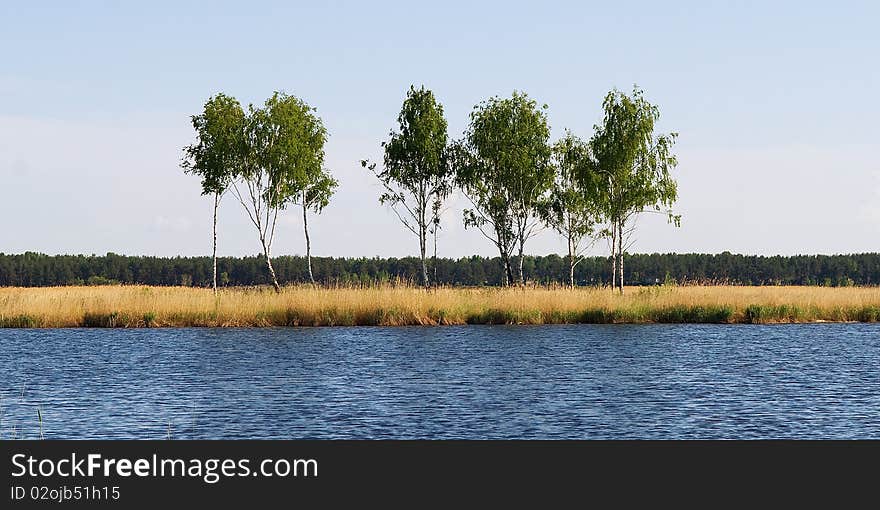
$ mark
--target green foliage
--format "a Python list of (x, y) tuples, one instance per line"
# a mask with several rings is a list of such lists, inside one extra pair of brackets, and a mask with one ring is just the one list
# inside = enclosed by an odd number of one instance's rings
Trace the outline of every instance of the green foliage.
[(671, 151), (677, 133), (654, 135), (655, 124), (660, 117), (659, 108), (646, 100), (641, 89), (634, 86), (632, 94), (628, 95), (616, 90), (609, 92), (603, 101), (604, 117), (601, 124), (594, 126), (594, 134), (590, 142), (593, 159), (593, 171), (584, 174), (584, 185), (592, 185), (597, 176), (604, 181), (601, 196), (601, 209), (609, 225), (608, 234), (612, 242), (612, 253), (620, 272), (618, 282), (619, 288), (623, 293), (623, 259), (627, 243), (634, 228), (626, 226), (634, 216), (646, 211), (665, 212), (671, 222), (678, 226), (680, 222), (680, 216), (673, 214), (671, 207), (677, 198), (677, 185), (670, 172), (678, 163)]
[(297, 97), (276, 91), (264, 104), (262, 108), (249, 107), (249, 116), (247, 124), (246, 151), (241, 177), (259, 189), (261, 193), (259, 197), (267, 209), (283, 209), (309, 186), (314, 184), (323, 173), (324, 146), (327, 134), (322, 122), (315, 114), (315, 109)]
[(338, 186), (338, 181), (335, 179), (325, 170), (311, 176), (303, 192), (303, 198), (301, 203), (307, 210), (311, 210), (319, 214), (325, 207), (329, 205), (330, 200)]
[(880, 306), (865, 305), (858, 315), (858, 320), (862, 322), (876, 322), (880, 321)]
[[(880, 281), (880, 253), (836, 255), (759, 256), (724, 253), (716, 254), (628, 254), (628, 274), (631, 284), (664, 291), (659, 285), (666, 279), (679, 285), (705, 284), (762, 285), (814, 285), (827, 279), (833, 282), (848, 279), (858, 286), (876, 286)], [(192, 275), (192, 286), (210, 287), (212, 274), (211, 257), (168, 257), (105, 255), (47, 255), (29, 252), (22, 254), (0, 254), (0, 286), (49, 286), (80, 285), (87, 281), (168, 286), (179, 285), (182, 274)], [(321, 282), (336, 284), (354, 283), (355, 276), (364, 278), (366, 283), (377, 281), (380, 276), (393, 280), (418, 281), (421, 269), (419, 257), (387, 258), (363, 257), (353, 258), (319, 257), (313, 259), (316, 279)], [(504, 278), (499, 257), (470, 256), (456, 259), (438, 258), (436, 262), (438, 282), (449, 285), (500, 285)], [(219, 280), (229, 286), (263, 285), (270, 283), (265, 272), (265, 262), (262, 254), (242, 257), (222, 257), (218, 258)], [(567, 282), (566, 257), (552, 254), (544, 256), (526, 256), (524, 265), (529, 280), (550, 284)], [(610, 268), (605, 257), (585, 257), (577, 266), (575, 276), (580, 285), (603, 285), (610, 281)], [(287, 283), (308, 282), (304, 257), (282, 256), (273, 259), (280, 281)]]
[(670, 172), (677, 164), (677, 158), (671, 153), (677, 133), (654, 135), (655, 124), (660, 115), (659, 108), (646, 100), (641, 89), (635, 86), (630, 96), (616, 90), (608, 93), (603, 103), (605, 113), (602, 124), (594, 127), (595, 133), (589, 144), (594, 158), (594, 172), (586, 173), (585, 184), (591, 185), (597, 173), (607, 180), (604, 208), (608, 219), (622, 221), (650, 207), (658, 212), (665, 208), (672, 221), (677, 223), (679, 217), (672, 215), (671, 208), (677, 197), (677, 185)]
[(552, 147), (552, 161), (554, 170), (554, 178), (549, 187), (549, 195), (539, 205), (540, 216), (548, 226), (566, 238), (570, 236), (579, 239), (592, 234), (600, 218), (601, 181), (593, 171), (589, 145), (568, 131), (565, 136)]
[[(743, 322), (755, 324), (768, 323), (776, 323), (801, 322), (805, 320), (811, 320), (817, 317), (818, 311), (813, 309), (792, 305), (783, 304), (781, 305), (751, 305), (747, 306), (744, 312)], [(845, 312), (839, 317), (835, 317), (834, 320), (848, 320)]]
[(105, 276), (93, 275), (85, 279), (85, 284), (91, 286), (114, 285), (119, 285), (120, 282), (114, 279), (103, 277)]
[[(450, 190), (450, 172), (447, 162), (447, 122), (444, 117), (442, 105), (437, 102), (432, 91), (411, 86), (398, 117), (399, 132), (390, 132), (388, 141), (383, 143), (384, 151), (384, 169), (375, 173), (387, 190), (379, 200), (390, 205), (403, 204), (412, 212), (424, 214), (432, 196), (445, 197)], [(416, 204), (411, 208), (406, 203), (407, 198)]]
[(582, 242), (585, 238), (594, 234), (601, 219), (602, 181), (594, 172), (589, 146), (580, 139), (569, 132), (552, 147), (552, 160), (554, 171), (554, 178), (550, 185), (548, 196), (537, 205), (540, 218), (567, 241), (570, 275), (570, 285), (574, 286), (574, 269), (580, 260), (583, 252)]
[[(541, 199), (552, 183), (554, 171), (550, 164), (549, 129), (546, 113), (546, 105), (540, 106), (525, 94), (515, 91), (510, 98), (494, 97), (475, 106), (470, 117), (470, 125), (463, 141), (456, 145), (453, 158), (456, 171), (456, 181), (474, 207), (464, 211), (464, 227), (476, 227), (496, 245), (505, 263), (518, 245), (521, 262), (525, 241), (538, 231), (537, 213)], [(520, 284), (524, 278), (520, 270)]]
[(192, 116), (192, 124), (197, 136), (197, 142), (184, 148), (184, 158), (181, 164), (185, 171), (202, 177), (202, 194), (222, 194), (240, 171), (244, 147), (245, 113), (237, 100), (221, 93), (212, 97), (205, 103), (203, 113)]
[(404, 101), (398, 117), (398, 132), (390, 131), (388, 142), (383, 142), (384, 152), (383, 168), (378, 170), (376, 164), (363, 159), (360, 164), (373, 172), (382, 184), (385, 190), (379, 199), (380, 203), (389, 205), (405, 227), (419, 239), (423, 286), (428, 286), (426, 255), (427, 234), (431, 228), (435, 232), (439, 228), (442, 205), (452, 188), (452, 176), (447, 145), (447, 124), (441, 104), (437, 102), (432, 91), (411, 86)]
[[(324, 150), (327, 134), (322, 122), (313, 108), (299, 98), (276, 91), (260, 108), (249, 105), (247, 113), (241, 117), (238, 143), (225, 145), (224, 158), (232, 161), (233, 172), (230, 177), (233, 193), (257, 230), (270, 278), (276, 290), (280, 290), (276, 274), (271, 263), (271, 250), (279, 211), (301, 199), (305, 208), (323, 209), (337, 184), (323, 169)], [(247, 193), (239, 189), (239, 182)]]
[(23, 315), (7, 316), (0, 315), (0, 328), (32, 328), (41, 327), (42, 321), (40, 318), (22, 314)]
[(276, 91), (265, 103), (262, 109), (250, 111), (253, 118), (251, 125), (255, 145), (252, 149), (253, 159), (259, 163), (259, 167), (267, 172), (270, 185), (266, 192), (269, 205), (283, 207), (287, 201), (296, 201), (299, 194), (322, 181), (327, 189), (335, 187), (335, 181), (328, 179), (324, 169), (324, 145), (327, 140), (327, 132), (321, 119), (315, 114), (316, 110), (297, 97)]

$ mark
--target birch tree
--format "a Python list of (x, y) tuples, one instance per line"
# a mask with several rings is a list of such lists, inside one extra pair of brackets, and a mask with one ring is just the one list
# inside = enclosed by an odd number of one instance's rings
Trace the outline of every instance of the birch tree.
[(377, 170), (377, 164), (362, 159), (362, 165), (374, 173), (385, 189), (379, 199), (380, 203), (389, 205), (406, 229), (418, 237), (421, 263), (421, 280), (425, 289), (431, 285), (428, 274), (426, 249), (429, 230), (435, 234), (439, 226), (442, 203), (451, 190), (452, 173), (447, 161), (447, 122), (444, 117), (442, 104), (438, 103), (432, 91), (411, 86), (404, 101), (397, 120), (399, 131), (390, 132), (388, 141), (383, 142), (384, 152), (383, 170)]
[(516, 236), (507, 198), (500, 186), (482, 177), (487, 174), (486, 161), (481, 160), (465, 143), (456, 143), (454, 147), (453, 155), (456, 172), (456, 181), (460, 187), (464, 196), (470, 201), (472, 207), (463, 210), (463, 221), (465, 228), (475, 228), (488, 240), (494, 244), (499, 253), (503, 277), (502, 285), (509, 286), (514, 280), (511, 265), (511, 259), (515, 245)]
[(609, 224), (609, 235), (611, 242), (613, 283), (622, 294), (624, 290), (624, 253), (631, 245), (630, 240), (635, 228), (634, 219), (643, 212), (666, 214), (670, 222), (678, 226), (681, 216), (673, 214), (672, 207), (677, 197), (677, 184), (670, 172), (678, 163), (671, 151), (677, 137), (676, 133), (654, 135), (655, 124), (660, 118), (659, 108), (646, 100), (641, 89), (634, 87), (631, 96), (613, 89), (603, 101), (604, 115), (602, 123), (596, 126), (590, 146), (594, 159), (594, 170), (603, 182), (604, 189), (603, 212)]
[(540, 209), (541, 216), (545, 223), (567, 241), (568, 281), (571, 288), (575, 287), (574, 269), (582, 259), (585, 252), (593, 243), (584, 243), (600, 233), (602, 189), (593, 168), (588, 144), (569, 132), (552, 147), (552, 162), (555, 168), (554, 177), (546, 200), (542, 202)]
[(219, 204), (223, 196), (240, 171), (242, 158), (242, 147), (245, 118), (244, 110), (236, 99), (221, 93), (208, 99), (201, 114), (191, 116), (192, 125), (197, 135), (197, 142), (184, 148), (184, 157), (181, 165), (187, 173), (195, 174), (202, 178), (202, 195), (213, 195), (212, 248), (213, 278), (213, 291), (217, 293), (217, 221)]
[(309, 178), (309, 182), (303, 191), (300, 193), (299, 202), (302, 208), (303, 221), (306, 249), (306, 253), (308, 276), (311, 283), (315, 285), (311, 262), (311, 247), (308, 223), (308, 211), (310, 210), (319, 215), (329, 203), (330, 199), (338, 186), (338, 182), (324, 169)]
[(314, 109), (299, 98), (276, 91), (260, 109), (250, 105), (245, 131), (242, 169), (239, 182), (233, 183), (233, 192), (245, 210), (251, 222), (256, 228), (271, 281), (276, 292), (281, 291), (271, 260), (271, 248), (274, 240), (278, 214), (295, 200), (310, 184), (309, 178), (315, 168), (321, 168), (323, 161), (323, 146), (326, 139), (326, 132), (321, 121), (314, 113)]
[(494, 97), (477, 105), (471, 113), (471, 121), (458, 157), (457, 181), (473, 207), (464, 211), (464, 227), (475, 227), (497, 246), (505, 269), (506, 284), (513, 281), (510, 259), (514, 251), (518, 250), (518, 284), (524, 285), (523, 263), (525, 242), (540, 230), (541, 223), (537, 214), (539, 205), (553, 178), (553, 169), (549, 162), (549, 128), (545, 112), (546, 104), (540, 107), (524, 93), (514, 92), (510, 98)]

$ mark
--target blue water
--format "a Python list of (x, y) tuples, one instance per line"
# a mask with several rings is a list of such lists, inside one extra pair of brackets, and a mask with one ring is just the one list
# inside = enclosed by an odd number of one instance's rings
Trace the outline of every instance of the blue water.
[(0, 437), (37, 438), (40, 433), (36, 410), (41, 408), (45, 438), (190, 438), (880, 438), (880, 324), (815, 324), (811, 325), (681, 325), (475, 326), (420, 328), (154, 329), (124, 330), (0, 330)]

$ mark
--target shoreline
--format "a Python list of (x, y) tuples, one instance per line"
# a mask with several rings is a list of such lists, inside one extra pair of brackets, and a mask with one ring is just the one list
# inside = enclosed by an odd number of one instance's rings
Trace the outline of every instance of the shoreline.
[(622, 297), (605, 288), (441, 288), (429, 290), (409, 287), (348, 287), (332, 288), (305, 286), (285, 287), (280, 294), (266, 288), (234, 288), (221, 290), (216, 297), (210, 289), (185, 287), (101, 286), (87, 287), (0, 288), (0, 328), (139, 328), (162, 327), (301, 327), (586, 324), (751, 324), (872, 323), (880, 321), (880, 287), (781, 287), (685, 286), (629, 287)]
[(493, 327), (508, 326), (521, 327), (586, 326), (641, 326), (664, 325), (687, 325), (698, 326), (702, 325), (725, 326), (782, 326), (805, 325), (830, 325), (877, 324), (879, 321), (860, 321), (844, 320), (838, 321), (820, 320), (810, 321), (772, 322), (624, 322), (590, 323), (584, 322), (572, 323), (481, 323), (445, 324), (397, 324), (393, 325), (375, 324), (349, 324), (289, 325), (178, 325), (170, 324), (158, 326), (137, 326), (125, 325), (109, 327), (101, 326), (12, 326), (0, 325), (0, 330), (110, 330), (127, 329), (132, 330), (165, 329), (250, 329), (254, 330), (267, 329), (324, 329), (333, 328), (340, 329), (363, 328), (439, 328), (466, 327)]

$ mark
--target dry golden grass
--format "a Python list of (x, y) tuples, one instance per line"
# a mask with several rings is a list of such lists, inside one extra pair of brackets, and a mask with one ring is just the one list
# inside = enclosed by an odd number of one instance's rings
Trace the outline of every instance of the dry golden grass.
[(105, 286), (93, 287), (0, 288), (0, 326), (13, 327), (294, 326), (367, 325), (502, 324), (693, 322), (728, 323), (743, 322), (880, 321), (880, 288), (768, 287), (699, 286), (628, 288), (622, 297), (608, 289), (488, 288), (443, 288), (430, 291), (409, 287), (326, 288), (306, 286), (286, 287), (279, 295), (269, 288), (223, 289), (216, 298), (210, 289), (178, 287)]

